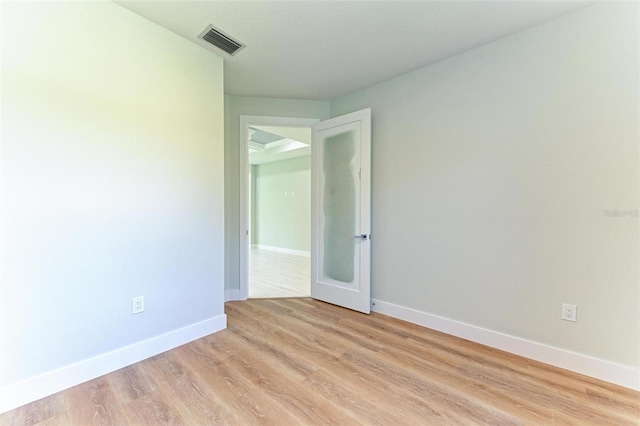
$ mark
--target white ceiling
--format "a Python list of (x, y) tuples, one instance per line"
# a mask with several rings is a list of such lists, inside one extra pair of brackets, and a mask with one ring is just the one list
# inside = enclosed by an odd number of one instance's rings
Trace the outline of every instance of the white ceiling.
[(589, 3), (579, 1), (309, 1), (116, 1), (121, 5), (210, 50), (216, 49), (197, 37), (210, 23), (247, 46), (235, 56), (222, 55), (225, 60), (225, 92), (232, 95), (322, 100), (331, 100), (489, 42), (569, 12)]
[[(249, 127), (258, 131), (267, 132), (262, 135), (253, 133), (249, 141), (249, 164), (256, 165), (268, 163), (290, 159), (311, 154), (311, 127), (290, 127), (256, 126), (258, 125)], [(279, 139), (265, 145), (258, 151), (251, 149), (252, 141), (257, 136), (259, 141), (261, 135), (265, 141), (272, 137), (280, 138)]]

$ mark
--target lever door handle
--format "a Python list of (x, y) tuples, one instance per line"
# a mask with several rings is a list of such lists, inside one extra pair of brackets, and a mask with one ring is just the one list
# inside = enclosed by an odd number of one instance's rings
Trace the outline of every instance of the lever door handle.
[(355, 238), (363, 240), (370, 240), (371, 238), (372, 237), (368, 234), (361, 234), (359, 235), (355, 235), (354, 239)]

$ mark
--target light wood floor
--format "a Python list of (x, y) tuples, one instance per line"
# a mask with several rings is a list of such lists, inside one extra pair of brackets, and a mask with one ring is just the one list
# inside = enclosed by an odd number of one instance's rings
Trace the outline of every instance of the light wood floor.
[(637, 425), (640, 418), (640, 393), (575, 374), (374, 313), (368, 316), (309, 299), (257, 299), (248, 301), (227, 303), (228, 329), (188, 344), (0, 416), (0, 424), (83, 425), (101, 424), (118, 425), (174, 424), (289, 425), (337, 424), (342, 425), (506, 425), (519, 424), (542, 425), (568, 424), (603, 425)]
[(250, 252), (249, 263), (249, 298), (303, 297), (310, 297), (310, 258), (302, 256), (252, 248)]

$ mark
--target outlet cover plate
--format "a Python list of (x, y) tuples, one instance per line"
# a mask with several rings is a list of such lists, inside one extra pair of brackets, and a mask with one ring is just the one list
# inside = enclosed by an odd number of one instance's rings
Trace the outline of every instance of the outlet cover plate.
[(144, 296), (137, 296), (139, 297), (134, 297), (132, 300), (132, 314), (135, 314), (140, 313), (144, 311)]
[(577, 309), (576, 305), (569, 304), (563, 303), (562, 306), (562, 319), (565, 320), (575, 322), (577, 319)]

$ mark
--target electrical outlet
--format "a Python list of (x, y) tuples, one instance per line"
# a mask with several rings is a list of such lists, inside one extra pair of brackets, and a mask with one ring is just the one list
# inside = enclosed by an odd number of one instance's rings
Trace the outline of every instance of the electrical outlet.
[(567, 304), (563, 303), (562, 306), (562, 319), (565, 320), (575, 322), (577, 318), (577, 309), (576, 305)]
[(140, 296), (138, 297), (134, 297), (132, 300), (132, 314), (135, 314), (140, 313), (144, 311), (144, 296)]

